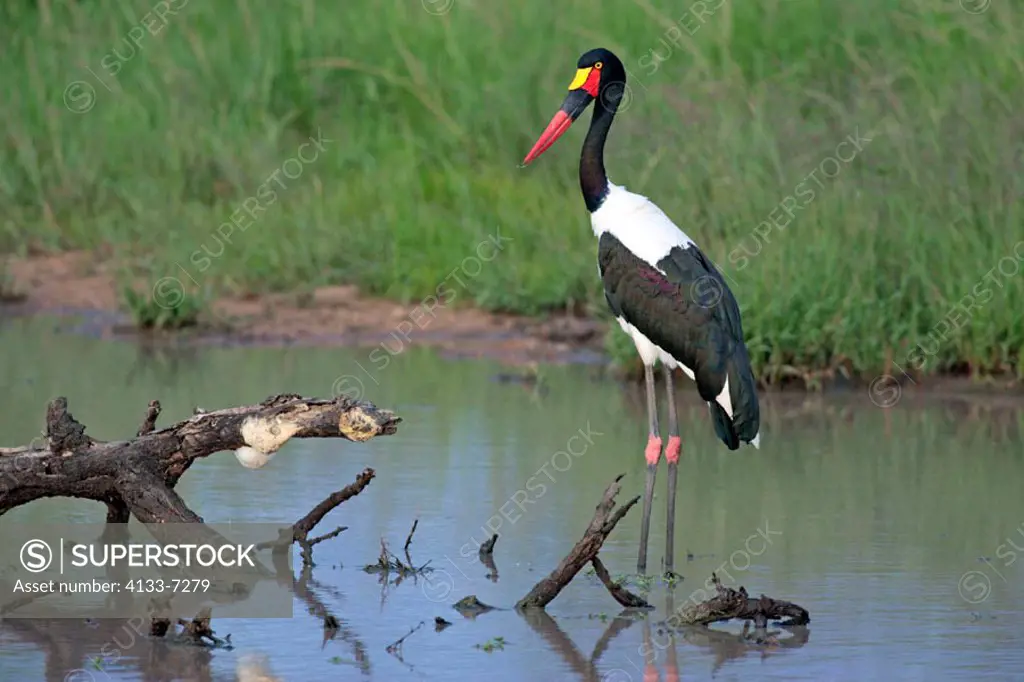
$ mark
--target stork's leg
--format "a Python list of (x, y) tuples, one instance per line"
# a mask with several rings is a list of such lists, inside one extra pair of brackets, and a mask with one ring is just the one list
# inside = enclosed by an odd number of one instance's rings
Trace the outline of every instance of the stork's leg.
[(640, 543), (637, 567), (637, 572), (642, 575), (646, 573), (647, 552), (653, 494), (657, 468), (661, 453), (662, 442), (660, 437), (656, 401), (653, 366), (645, 365), (645, 379), (647, 406), (649, 421), (649, 437), (645, 452), (645, 458), (647, 465)]
[(665, 454), (668, 464), (667, 520), (666, 529), (665, 559), (664, 566), (666, 574), (672, 574), (674, 562), (674, 526), (677, 474), (677, 469), (681, 448), (675, 400), (675, 396), (672, 370), (665, 365), (664, 372), (667, 395), (669, 441), (665, 449)]

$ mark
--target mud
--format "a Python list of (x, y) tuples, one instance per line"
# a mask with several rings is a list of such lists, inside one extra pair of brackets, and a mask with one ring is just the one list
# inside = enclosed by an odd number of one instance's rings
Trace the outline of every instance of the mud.
[[(384, 343), (391, 347), (427, 346), (437, 348), (442, 356), (460, 358), (490, 358), (509, 365), (533, 365), (539, 363), (573, 363), (608, 364), (602, 345), (608, 322), (562, 315), (539, 319), (493, 313), (465, 307), (396, 302), (362, 295), (355, 286), (325, 286), (305, 295), (276, 294), (221, 298), (212, 303), (212, 324), (197, 330), (146, 333), (135, 328), (129, 315), (120, 310), (114, 265), (91, 252), (66, 252), (9, 260), (6, 267), (12, 286), (0, 300), (0, 314), (52, 314), (76, 316), (72, 331), (100, 338), (136, 338), (175, 345), (368, 347)], [(866, 389), (883, 408), (893, 396), (914, 395), (949, 398), (1000, 396), (1018, 405), (1024, 400), (1024, 383), (1010, 376), (980, 380), (957, 376), (936, 376), (912, 380), (893, 369), (892, 374), (846, 380), (830, 372), (816, 381), (817, 388), (832, 392), (861, 392)], [(808, 391), (807, 383), (797, 380), (773, 386), (772, 391)], [(627, 375), (642, 376), (638, 362)]]
[(325, 286), (305, 295), (281, 294), (221, 298), (212, 303), (211, 324), (198, 330), (162, 334), (138, 331), (120, 307), (114, 265), (97, 259), (95, 253), (69, 252), (9, 260), (7, 267), (13, 290), (22, 297), (4, 307), (13, 314), (49, 313), (80, 316), (82, 320), (75, 331), (104, 338), (140, 336), (173, 337), (176, 342), (221, 345), (371, 346), (382, 343), (438, 347), (445, 355), (461, 357), (489, 357), (511, 364), (542, 362), (604, 362), (602, 347), (606, 323), (565, 316), (537, 319), (490, 313), (477, 309), (417, 302), (406, 304), (365, 296), (354, 286)]

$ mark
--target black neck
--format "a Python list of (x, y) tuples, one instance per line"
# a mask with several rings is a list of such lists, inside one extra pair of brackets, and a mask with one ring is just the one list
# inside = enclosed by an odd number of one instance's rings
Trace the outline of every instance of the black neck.
[[(588, 211), (593, 213), (600, 207), (608, 193), (608, 181), (605, 170), (603, 157), (605, 144), (618, 104), (619, 97), (610, 97), (607, 92), (597, 98), (590, 126), (583, 145), (580, 162), (580, 185)], [(605, 100), (610, 100), (606, 106)]]

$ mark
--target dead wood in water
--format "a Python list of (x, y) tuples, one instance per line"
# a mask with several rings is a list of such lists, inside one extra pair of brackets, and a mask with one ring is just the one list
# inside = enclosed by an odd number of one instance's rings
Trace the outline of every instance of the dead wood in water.
[[(355, 442), (395, 433), (402, 419), (369, 403), (339, 397), (332, 400), (304, 398), (293, 393), (269, 397), (258, 405), (229, 408), (210, 412), (198, 409), (191, 417), (161, 430), (155, 428), (161, 410), (159, 402), (151, 400), (135, 437), (124, 441), (103, 442), (86, 435), (86, 427), (74, 418), (64, 397), (55, 398), (46, 409), (45, 443), (13, 448), (0, 448), (0, 514), (40, 498), (67, 497), (98, 500), (107, 505), (106, 534), (124, 532), (130, 515), (143, 523), (160, 524), (159, 541), (170, 541), (175, 523), (195, 523), (211, 536), (220, 537), (173, 489), (194, 461), (221, 451), (249, 447), (264, 455), (276, 453), (290, 438), (339, 438)], [(344, 527), (312, 539), (308, 536), (329, 512), (364, 489), (376, 474), (368, 467), (349, 485), (326, 498), (276, 538), (258, 546), (274, 546), (275, 571), (268, 573), (304, 594), (306, 576), (299, 582), (289, 573), (287, 549), (294, 543), (301, 545), (305, 568), (312, 565), (312, 546), (340, 534)], [(210, 627), (210, 614), (206, 610), (191, 620), (174, 620), (183, 628), (182, 638), (192, 643), (212, 642), (221, 645)], [(176, 633), (169, 617), (152, 617), (147, 633), (161, 638)], [(20, 607), (17, 601), (0, 606), (0, 614)]]
[(493, 555), (495, 545), (499, 537), (497, 533), (494, 533), (491, 538), (482, 543), (478, 551), (478, 555), (483, 561), (483, 557), (489, 557)]
[(159, 401), (154, 400), (149, 403), (145, 417), (143, 422), (136, 434), (137, 437), (152, 433), (155, 429), (156, 422), (162, 409)]
[[(305, 605), (308, 613), (322, 620), (323, 634), (321, 642), (321, 649), (325, 648), (328, 642), (338, 639), (351, 645), (355, 662), (364, 674), (369, 674), (371, 668), (369, 655), (365, 646), (343, 618), (334, 615), (314, 588), (330, 589), (320, 584), (313, 578), (312, 567), (305, 563), (298, 578), (290, 575), (285, 554), (274, 554), (275, 565), (279, 577), (291, 582), (291, 588), (294, 593)], [(341, 599), (341, 595), (336, 593), (332, 595), (335, 600)]]
[(411, 543), (415, 532), (418, 526), (419, 518), (415, 519), (408, 535), (404, 544), (403, 549), (408, 558), (409, 548)]
[[(0, 619), (0, 631), (37, 646), (46, 654), (46, 679), (78, 679), (74, 671), (81, 671), (83, 678), (106, 660), (97, 662), (96, 651), (108, 651), (114, 641), (122, 648), (138, 648), (137, 664), (145, 679), (213, 679), (209, 649), (232, 647), (230, 634), (221, 640), (211, 627), (211, 610), (205, 607), (193, 619), (154, 617), (149, 619), (105, 617), (84, 624), (79, 619)], [(313, 581), (311, 563), (304, 563), (299, 578), (293, 576), (287, 552), (273, 552), (274, 576), (279, 584), (287, 585), (306, 606), (306, 610), (323, 621), (323, 646), (336, 638), (352, 647), (354, 660), (364, 674), (370, 674), (370, 662), (366, 647), (343, 620), (333, 615), (313, 587), (327, 589)], [(361, 491), (375, 475), (372, 469), (366, 469), (344, 490), (355, 491), (345, 497), (334, 493), (329, 499), (347, 498)], [(308, 531), (307, 514), (283, 534), (286, 549), (296, 528)], [(104, 533), (125, 534), (125, 524), (108, 524)], [(114, 572), (125, 567), (107, 565), (107, 579), (115, 579)], [(0, 614), (18, 607), (17, 601), (0, 606)], [(279, 539), (261, 545), (267, 547), (281, 544)], [(118, 660), (124, 654), (115, 649), (114, 659)], [(86, 669), (76, 667), (84, 664)], [(306, 541), (314, 543), (320, 539)]]
[[(525, 615), (532, 610), (542, 609), (557, 597), (587, 563), (591, 564), (602, 583), (617, 602), (625, 608), (653, 608), (646, 600), (632, 593), (621, 584), (614, 581), (598, 555), (603, 544), (616, 525), (640, 498), (636, 497), (617, 509), (615, 500), (624, 474), (617, 477), (606, 489), (583, 536), (550, 575), (541, 580), (516, 605), (516, 609)], [(742, 585), (738, 590), (726, 587), (712, 574), (716, 594), (703, 602), (674, 611), (667, 624), (673, 627), (705, 626), (711, 623), (733, 619), (752, 621), (759, 630), (763, 630), (769, 621), (787, 619), (779, 625), (783, 627), (801, 626), (810, 623), (809, 611), (794, 603), (761, 595), (760, 599), (751, 599)], [(466, 617), (473, 617), (494, 608), (479, 602), (474, 595), (456, 602), (455, 608)]]
[(425, 621), (420, 621), (419, 624), (411, 628), (409, 632), (391, 644), (386, 647), (386, 651), (394, 655), (401, 660), (401, 647), (405, 640), (422, 627), (425, 623)]
[[(0, 449), (0, 515), (16, 507), (46, 497), (70, 497), (98, 500), (108, 505), (108, 521), (126, 522), (128, 512), (142, 523), (200, 522), (204, 521), (173, 489), (181, 477), (197, 459), (246, 446), (270, 455), (292, 438), (339, 438), (359, 442), (396, 432), (400, 418), (369, 403), (339, 397), (333, 400), (309, 399), (291, 393), (271, 397), (257, 405), (202, 412), (162, 430), (155, 430), (155, 422), (160, 410), (158, 401), (151, 402), (135, 439), (102, 443), (85, 434), (86, 428), (69, 413), (66, 399), (58, 396), (46, 409), (46, 443), (41, 447), (30, 446)], [(309, 530), (338, 503), (326, 500), (308, 516)]]
[[(543, 608), (554, 599), (573, 579), (580, 570), (589, 563), (593, 563), (600, 576), (603, 568), (597, 556), (604, 542), (617, 524), (640, 498), (636, 497), (617, 509), (615, 499), (621, 487), (620, 482), (625, 474), (620, 474), (606, 489), (591, 521), (583, 536), (551, 574), (536, 584), (529, 593), (515, 605), (518, 610), (530, 608)], [(611, 582), (605, 569), (602, 580), (617, 601), (624, 606), (650, 607), (646, 601), (629, 592), (626, 588)]]
[(418, 525), (418, 517), (413, 523), (404, 545), (405, 562), (391, 551), (385, 538), (381, 537), (380, 544), (381, 549), (376, 563), (365, 566), (363, 570), (368, 573), (379, 574), (382, 587), (382, 603), (386, 596), (386, 588), (391, 585), (390, 578), (392, 573), (396, 574), (393, 584), (396, 588), (408, 576), (416, 577), (430, 572), (434, 569), (429, 567), (430, 561), (418, 567), (413, 562), (409, 548)]
[[(192, 620), (177, 619), (177, 624), (182, 627), (180, 636), (189, 642), (201, 646), (206, 645), (221, 648), (230, 647), (230, 635), (224, 640), (217, 637), (211, 627), (211, 612), (210, 608), (205, 608)], [(154, 619), (150, 629), (155, 627), (157, 619)]]
[(310, 539), (309, 534), (325, 516), (347, 500), (363, 491), (375, 476), (375, 471), (371, 468), (367, 468), (359, 474), (354, 482), (339, 490), (332, 493), (288, 529), (283, 529), (281, 535), (277, 540), (261, 543), (256, 547), (260, 549), (273, 547), (275, 553), (286, 552), (293, 542), (299, 544), (304, 566), (311, 568), (315, 566), (312, 556), (312, 549), (316, 544), (335, 537), (349, 527), (341, 526), (330, 532)]
[[(603, 583), (617, 602), (626, 607), (651, 608), (647, 602), (621, 585), (613, 582), (597, 555), (604, 542), (617, 524), (641, 497), (637, 496), (617, 509), (615, 499), (621, 488), (620, 481), (626, 474), (620, 474), (606, 489), (584, 534), (561, 562), (549, 575), (538, 582), (514, 607), (519, 611), (545, 608), (575, 577), (588, 563), (592, 563)], [(473, 617), (494, 608), (480, 602), (473, 594), (458, 601), (454, 606), (465, 617)], [(492, 570), (493, 579), (497, 579), (497, 570), (493, 562), (493, 550), (497, 537), (496, 533), (479, 551), (479, 559)]]
[(596, 556), (590, 561), (598, 577), (615, 600), (622, 606), (627, 608), (634, 607), (644, 608), (650, 606), (645, 600), (632, 593), (626, 589), (619, 583), (614, 582), (606, 568), (599, 558)]
[(493, 556), (494, 548), (499, 536), (495, 533), (491, 538), (483, 543), (478, 551), (478, 559), (489, 571), (485, 577), (495, 583), (498, 581), (499, 577), (498, 569)]
[(736, 619), (754, 622), (756, 628), (765, 628), (769, 620), (778, 621), (787, 618), (780, 626), (785, 627), (807, 625), (810, 621), (809, 611), (794, 603), (770, 598), (762, 594), (759, 599), (750, 598), (743, 585), (737, 590), (723, 585), (713, 572), (712, 579), (717, 594), (704, 602), (683, 608), (669, 619), (669, 623), (675, 625), (707, 625), (711, 623)]

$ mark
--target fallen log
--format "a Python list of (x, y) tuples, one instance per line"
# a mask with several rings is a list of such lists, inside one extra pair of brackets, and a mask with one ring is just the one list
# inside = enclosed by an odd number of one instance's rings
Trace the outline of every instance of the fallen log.
[[(200, 524), (200, 533), (221, 538), (173, 489), (194, 461), (225, 450), (233, 450), (243, 465), (257, 457), (267, 461), (291, 438), (340, 438), (357, 442), (395, 433), (401, 420), (389, 411), (342, 396), (332, 400), (312, 399), (293, 394), (273, 396), (256, 405), (207, 412), (199, 409), (187, 419), (159, 431), (155, 426), (161, 410), (159, 401), (151, 401), (134, 439), (104, 443), (86, 434), (86, 428), (71, 415), (65, 397), (56, 398), (47, 406), (44, 442), (16, 448), (0, 448), (0, 514), (43, 497), (73, 497), (100, 501), (107, 505), (106, 534), (112, 538), (126, 534), (129, 515), (148, 525), (161, 542), (172, 541), (183, 531), (177, 523)], [(326, 498), (276, 538), (259, 546), (274, 546), (275, 572), (257, 563), (257, 569), (278, 577), (279, 582), (295, 585), (289, 569), (287, 577), (281, 577), (288, 561), (276, 561), (294, 543), (300, 544), (305, 567), (312, 566), (312, 546), (342, 533), (343, 527), (313, 539), (309, 534), (331, 510), (363, 490), (376, 474), (368, 467), (349, 485)], [(201, 617), (185, 624), (192, 640), (210, 639), (209, 619)], [(162, 635), (173, 630), (169, 617), (153, 617), (150, 632)], [(18, 609), (25, 599), (0, 605), (0, 614)]]
[(668, 624), (673, 626), (686, 625), (702, 625), (734, 619), (754, 622), (755, 626), (760, 629), (766, 627), (769, 620), (782, 621), (779, 626), (786, 627), (807, 625), (810, 621), (809, 611), (792, 602), (773, 599), (762, 594), (758, 599), (750, 598), (745, 588), (741, 585), (738, 590), (723, 585), (717, 575), (713, 572), (712, 581), (716, 589), (716, 594), (708, 600), (682, 608), (669, 618)]
[(809, 642), (810, 628), (794, 625), (786, 625), (783, 630), (770, 631), (766, 628), (750, 628), (750, 621), (745, 621), (741, 634), (711, 628), (706, 625), (696, 624), (692, 625), (679, 622), (673, 593), (669, 591), (666, 595), (665, 613), (674, 614), (669, 620), (657, 623), (659, 636), (667, 636), (671, 641), (650, 643), (645, 635), (644, 653), (656, 659), (658, 650), (668, 649), (668, 655), (666, 675), (671, 680), (672, 670), (679, 671), (675, 659), (675, 642), (677, 638), (710, 654), (713, 659), (711, 674), (715, 676), (725, 664), (733, 660), (741, 660), (752, 652), (759, 653), (762, 659), (782, 649), (798, 649)]
[[(127, 522), (129, 513), (142, 523), (203, 522), (202, 516), (191, 510), (173, 488), (195, 460), (231, 449), (244, 465), (266, 463), (290, 438), (340, 438), (357, 442), (395, 433), (400, 419), (391, 412), (343, 396), (330, 400), (304, 398), (294, 394), (272, 396), (257, 405), (197, 413), (187, 419), (160, 430), (154, 430), (160, 403), (151, 402), (137, 436), (127, 441), (104, 442), (93, 439), (68, 410), (67, 400), (61, 396), (50, 402), (46, 414), (46, 441), (44, 445), (0, 449), (0, 514), (43, 497), (72, 497), (96, 500), (107, 504), (109, 522)], [(309, 521), (317, 522), (315, 509)]]

